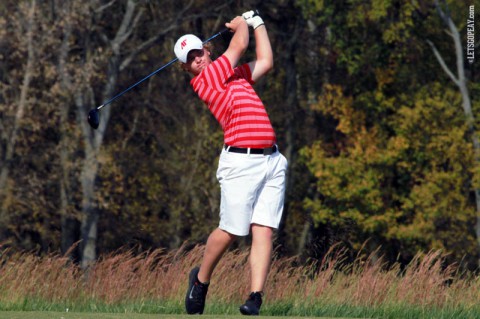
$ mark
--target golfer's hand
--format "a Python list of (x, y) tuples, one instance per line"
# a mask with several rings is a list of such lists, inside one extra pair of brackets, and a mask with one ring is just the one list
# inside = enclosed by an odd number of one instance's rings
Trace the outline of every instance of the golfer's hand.
[(255, 15), (255, 11), (253, 10), (249, 10), (251, 11), (244, 12), (242, 15), (242, 17), (246, 20), (250, 19), (251, 18)]
[(263, 20), (253, 9), (242, 14), (242, 16), (245, 20), (246, 21), (248, 26), (252, 27), (254, 30), (258, 27), (265, 24)]
[(244, 25), (248, 24), (247, 23), (243, 17), (239, 16), (238, 16), (231, 20), (231, 21), (226, 23), (225, 26), (235, 33), (240, 26)]

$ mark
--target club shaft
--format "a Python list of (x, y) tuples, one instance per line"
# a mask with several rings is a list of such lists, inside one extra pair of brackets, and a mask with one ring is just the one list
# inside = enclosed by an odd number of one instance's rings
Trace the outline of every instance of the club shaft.
[(231, 29), (226, 28), (217, 33), (212, 36), (203, 42), (204, 44), (214, 39), (220, 35), (230, 30)]
[[(129, 87), (123, 91), (119, 93), (104, 103), (96, 108), (98, 110), (109, 104), (118, 98), (143, 82), (159, 72), (177, 61), (179, 61), (177, 57), (166, 64), (162, 66), (156, 70), (140, 80)], [(221, 31), (212, 36), (202, 43), (206, 43), (212, 40), (225, 32), (229, 30), (230, 29), (225, 29)]]
[(165, 68), (169, 66), (178, 60), (178, 58), (175, 58), (166, 64), (156, 70), (137, 82), (132, 85), (123, 91), (119, 93), (110, 99), (108, 101), (97, 107), (97, 110), (99, 110), (103, 107), (109, 104), (115, 100), (119, 97), (126, 93), (143, 82), (159, 72)]

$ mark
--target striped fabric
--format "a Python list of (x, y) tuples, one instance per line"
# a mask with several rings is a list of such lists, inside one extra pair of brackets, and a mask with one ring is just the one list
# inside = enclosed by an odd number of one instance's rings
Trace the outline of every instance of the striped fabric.
[(263, 104), (252, 87), (253, 82), (251, 78), (251, 72), (247, 63), (232, 70), (229, 60), (223, 55), (213, 62), (198, 75), (191, 80), (191, 84), (194, 90), (207, 105), (214, 116), (220, 124), (224, 132), (224, 143), (232, 146), (241, 147), (262, 148), (272, 146), (276, 141), (275, 134), (267, 113)]

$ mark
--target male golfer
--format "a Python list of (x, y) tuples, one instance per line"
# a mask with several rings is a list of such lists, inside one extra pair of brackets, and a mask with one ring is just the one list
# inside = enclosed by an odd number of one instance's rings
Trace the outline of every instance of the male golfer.
[[(246, 302), (240, 308), (241, 313), (247, 315), (258, 315), (261, 307), (264, 286), (270, 266), (272, 251), (273, 230), (278, 228), (283, 210), (287, 161), (278, 151), (275, 134), (264, 106), (251, 85), (273, 67), (273, 54), (266, 28), (261, 17), (250, 11), (231, 20), (226, 26), (234, 33), (227, 50), (216, 61), (211, 61), (211, 52), (196, 36), (189, 34), (183, 36), (176, 42), (174, 50), (183, 68), (194, 76), (190, 83), (197, 94), (206, 104), (224, 131), (224, 146), (220, 156), (217, 174), (221, 189), (220, 224), (209, 236), (201, 265), (192, 270), (189, 277), (189, 285), (185, 301), (187, 314), (202, 314), (211, 276), (222, 255), (237, 236), (246, 236), (252, 232), (252, 242), (250, 258), (251, 276), (251, 292)], [(236, 67), (249, 44), (249, 34), (248, 25), (254, 29), (256, 48), (256, 60)]]

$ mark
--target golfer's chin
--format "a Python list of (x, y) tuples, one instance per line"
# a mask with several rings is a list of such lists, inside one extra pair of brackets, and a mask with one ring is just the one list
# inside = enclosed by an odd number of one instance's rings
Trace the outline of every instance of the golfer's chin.
[(200, 73), (206, 68), (207, 64), (205, 63), (203, 64), (201, 64), (198, 69), (199, 69), (199, 73)]
[(200, 74), (210, 63), (211, 62), (204, 62), (200, 64), (199, 64), (193, 68), (190, 68), (190, 72), (195, 75), (195, 76)]

